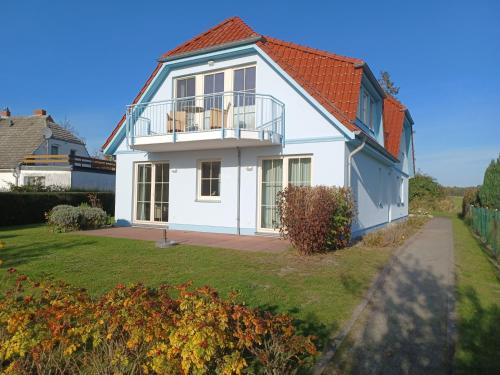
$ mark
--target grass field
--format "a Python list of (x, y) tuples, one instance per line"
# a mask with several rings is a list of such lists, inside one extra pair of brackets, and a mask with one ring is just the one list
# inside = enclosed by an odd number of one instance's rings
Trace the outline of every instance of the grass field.
[(384, 265), (391, 253), (391, 249), (374, 249), (355, 247), (333, 253), (311, 257), (300, 257), (291, 251), (279, 254), (250, 252), (180, 245), (169, 249), (156, 249), (153, 242), (85, 236), (77, 234), (54, 234), (44, 225), (0, 229), (0, 240), (5, 243), (4, 249), (0, 250), (0, 258), (5, 262), (0, 266), (4, 270), (13, 267), (20, 272), (35, 278), (45, 275), (64, 280), (73, 285), (86, 288), (92, 295), (97, 296), (119, 283), (129, 283), (142, 282), (149, 286), (156, 286), (162, 283), (177, 284), (192, 280), (195, 286), (208, 285), (214, 287), (224, 295), (235, 289), (240, 293), (240, 300), (250, 305), (281, 312), (288, 312), (303, 322), (298, 325), (305, 332), (309, 332), (324, 338), (330, 331), (334, 331), (349, 317), (376, 273)]
[(458, 334), (459, 334), (455, 357), (456, 372), (460, 374), (500, 374), (500, 271), (493, 266), (479, 241), (473, 236), (469, 228), (457, 217), (453, 217), (457, 281), (457, 294)]

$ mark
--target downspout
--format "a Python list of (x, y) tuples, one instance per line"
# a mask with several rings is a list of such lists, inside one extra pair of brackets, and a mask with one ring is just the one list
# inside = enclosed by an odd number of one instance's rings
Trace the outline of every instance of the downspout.
[(346, 183), (347, 187), (351, 188), (351, 178), (352, 160), (353, 156), (354, 156), (363, 149), (366, 144), (366, 136), (363, 136), (363, 140), (360, 146), (359, 146), (350, 153), (348, 158), (347, 175), (347, 179)]
[(241, 151), (239, 147), (237, 147), (237, 161), (238, 159), (237, 166), (238, 167), (237, 174), (237, 235), (240, 235), (240, 205), (241, 192), (240, 188), (241, 182)]

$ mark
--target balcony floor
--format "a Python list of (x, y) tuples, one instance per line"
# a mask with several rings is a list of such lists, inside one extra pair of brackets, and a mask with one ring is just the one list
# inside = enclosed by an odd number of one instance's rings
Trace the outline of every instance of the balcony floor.
[(174, 134), (143, 136), (145, 137), (136, 137), (130, 148), (148, 152), (185, 151), (190, 150), (211, 149), (245, 147), (280, 146), (281, 140), (279, 135), (252, 130), (241, 130), (239, 136), (234, 129), (226, 129), (223, 138), (221, 130), (209, 131), (178, 133)]

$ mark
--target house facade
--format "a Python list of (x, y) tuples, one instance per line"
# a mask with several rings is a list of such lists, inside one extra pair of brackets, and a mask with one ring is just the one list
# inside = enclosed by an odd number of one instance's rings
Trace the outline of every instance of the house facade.
[(402, 104), (384, 93), (364, 61), (285, 42), (258, 34), (237, 17), (232, 17), (160, 57), (157, 66), (104, 145), (103, 152), (117, 157), (115, 217), (119, 225), (168, 225), (172, 229), (244, 234), (275, 233), (276, 211), (275, 194), (289, 184), (350, 186), (359, 212), (352, 231), (357, 235), (407, 216), (408, 180), (414, 171), (411, 115)]
[(113, 191), (115, 187), (115, 163), (90, 157), (84, 142), (66, 129), (55, 123), (51, 116), (43, 109), (35, 110), (32, 115), (24, 116), (13, 116), (9, 109), (0, 111), (0, 190), (8, 190), (10, 186), (35, 185), (55, 186), (64, 188), (106, 191)]

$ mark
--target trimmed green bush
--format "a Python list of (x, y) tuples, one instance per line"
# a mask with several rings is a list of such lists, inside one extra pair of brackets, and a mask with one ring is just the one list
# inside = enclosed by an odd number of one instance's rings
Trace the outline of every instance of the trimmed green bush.
[[(0, 192), (0, 226), (33, 224), (45, 222), (46, 219), (45, 214), (50, 211), (54, 206), (63, 205), (77, 206), (83, 203), (89, 203), (89, 192)], [(92, 194), (97, 196), (105, 212), (110, 216), (114, 216), (115, 195), (111, 192), (98, 192)]]
[(91, 207), (85, 204), (83, 204), (78, 207), (63, 205), (54, 207), (47, 215), (47, 222), (55, 231), (62, 232), (67, 232), (82, 229), (95, 229), (103, 227), (107, 222), (107, 215), (105, 211), (97, 207)]
[(81, 215), (80, 212), (79, 207), (75, 207), (66, 205), (60, 205), (62, 206), (57, 206), (49, 212), (47, 221), (49, 226), (53, 227), (55, 231), (62, 232), (67, 232), (77, 230), (80, 228)]

